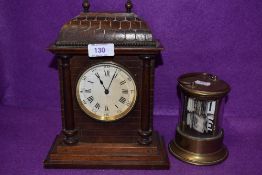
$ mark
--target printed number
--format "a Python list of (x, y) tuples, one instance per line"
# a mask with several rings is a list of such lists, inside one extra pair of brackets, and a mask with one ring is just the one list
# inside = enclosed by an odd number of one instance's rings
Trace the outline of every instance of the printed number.
[(128, 90), (126, 89), (122, 89), (122, 93), (124, 94), (128, 94)]
[(107, 50), (103, 47), (101, 48), (95, 48), (95, 52), (98, 53), (105, 53), (106, 51)]
[(124, 104), (126, 102), (126, 98), (122, 97), (119, 99), (119, 103), (120, 102)]
[(100, 104), (98, 103), (96, 103), (95, 108), (99, 110), (100, 108)]
[(124, 85), (126, 83), (125, 79), (124, 81), (122, 81), (121, 80), (120, 85)]
[(108, 70), (104, 70), (105, 75), (106, 77), (110, 77), (110, 71)]
[(91, 96), (86, 99), (91, 103), (93, 102), (94, 98), (95, 97)]
[(82, 80), (86, 80), (86, 78), (88, 77), (84, 76), (83, 75)]
[(91, 93), (91, 89), (87, 89), (89, 90), (85, 90), (85, 93)]

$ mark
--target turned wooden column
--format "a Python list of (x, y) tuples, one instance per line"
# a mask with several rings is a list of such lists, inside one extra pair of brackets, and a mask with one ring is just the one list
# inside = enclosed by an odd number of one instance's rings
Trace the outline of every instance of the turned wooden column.
[(76, 144), (78, 141), (77, 135), (77, 131), (75, 127), (74, 115), (73, 108), (73, 100), (72, 95), (71, 80), (70, 63), (70, 59), (71, 57), (67, 55), (61, 55), (63, 56), (59, 56), (61, 60), (61, 67), (62, 81), (63, 79), (62, 86), (62, 91), (64, 106), (64, 118), (63, 133), (65, 137), (64, 138), (64, 142), (69, 145)]
[(143, 77), (142, 90), (143, 93), (142, 93), (141, 116), (141, 123), (139, 131), (139, 136), (138, 142), (143, 145), (147, 145), (151, 143), (152, 141), (152, 115), (151, 96), (152, 82), (150, 81), (154, 81), (152, 79), (151, 72), (152, 74), (152, 69), (151, 58), (153, 57), (148, 56), (144, 56), (142, 57), (143, 61), (143, 72), (142, 79)]

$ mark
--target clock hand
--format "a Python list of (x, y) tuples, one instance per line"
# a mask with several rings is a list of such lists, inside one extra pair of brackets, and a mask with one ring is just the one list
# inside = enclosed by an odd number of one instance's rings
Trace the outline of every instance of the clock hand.
[(105, 92), (105, 94), (107, 94), (109, 93), (108, 89), (106, 89), (103, 82), (100, 77), (98, 73), (95, 73), (96, 77), (99, 79), (100, 83), (100, 85), (101, 83), (104, 88)]
[(109, 88), (111, 87), (112, 81), (116, 78), (117, 74), (116, 75), (117, 70), (118, 69), (116, 69), (114, 74), (109, 85), (107, 89), (109, 93)]

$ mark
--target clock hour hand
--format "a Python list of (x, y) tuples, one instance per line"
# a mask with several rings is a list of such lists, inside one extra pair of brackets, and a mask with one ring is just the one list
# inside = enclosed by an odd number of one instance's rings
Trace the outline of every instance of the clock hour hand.
[(99, 74), (97, 73), (95, 73), (96, 77), (99, 79), (100, 83), (104, 88), (105, 92), (105, 94), (108, 94), (109, 93), (108, 89), (106, 89), (102, 80), (101, 79)]

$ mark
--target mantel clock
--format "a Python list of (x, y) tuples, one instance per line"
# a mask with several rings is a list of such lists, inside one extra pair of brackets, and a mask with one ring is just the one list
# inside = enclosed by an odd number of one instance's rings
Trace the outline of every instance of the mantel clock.
[(158, 58), (162, 48), (157, 40), (154, 39), (146, 23), (140, 19), (137, 15), (131, 12), (132, 5), (131, 1), (127, 1), (126, 5), (127, 13), (92, 13), (88, 11), (90, 6), (88, 1), (83, 2), (84, 12), (71, 20), (63, 26), (55, 43), (48, 48), (54, 54), (58, 61), (61, 95), (62, 127), (62, 131), (56, 138), (44, 162), (45, 168), (103, 168), (148, 169), (165, 169), (169, 168), (169, 163), (162, 139), (157, 132), (153, 130), (153, 110), (154, 76), (155, 62)]

